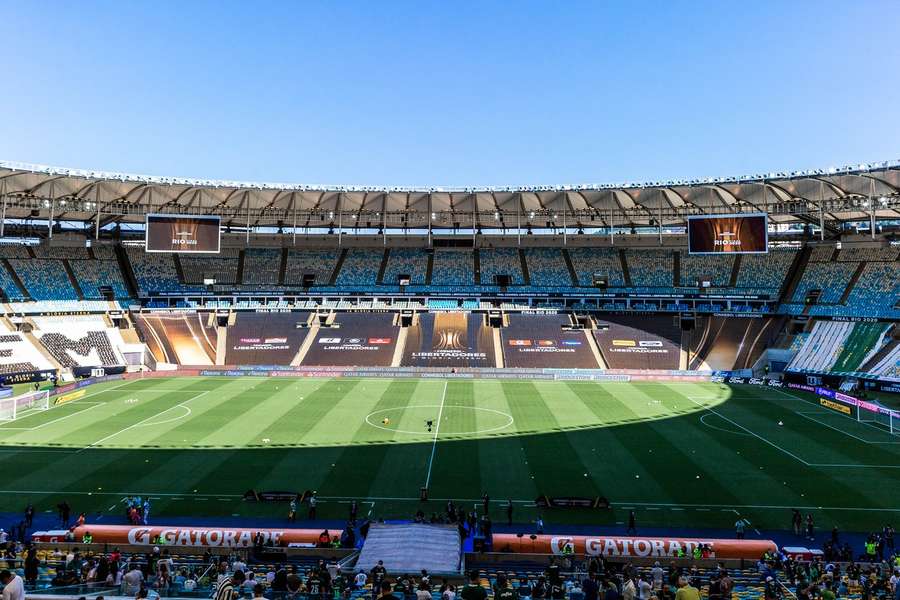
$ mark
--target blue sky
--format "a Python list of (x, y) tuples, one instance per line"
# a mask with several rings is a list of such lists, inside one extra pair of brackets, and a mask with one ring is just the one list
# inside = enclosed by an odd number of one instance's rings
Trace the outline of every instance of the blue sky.
[(900, 43), (900, 5), (895, 2), (348, 2), (6, 2), (0, 22), (0, 50), (5, 58), (0, 99), (0, 158), (65, 166), (165, 175), (282, 182), (375, 185), (506, 185), (616, 182), (746, 174), (900, 158)]

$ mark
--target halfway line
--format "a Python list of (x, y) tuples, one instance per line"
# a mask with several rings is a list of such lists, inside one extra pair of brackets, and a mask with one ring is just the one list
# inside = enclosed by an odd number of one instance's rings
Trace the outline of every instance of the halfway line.
[(448, 381), (445, 380), (442, 394), (440, 408), (434, 435), (431, 453), (428, 468), (425, 486), (426, 490), (428, 490), (436, 448), (436, 444), (438, 437), (446, 395)]

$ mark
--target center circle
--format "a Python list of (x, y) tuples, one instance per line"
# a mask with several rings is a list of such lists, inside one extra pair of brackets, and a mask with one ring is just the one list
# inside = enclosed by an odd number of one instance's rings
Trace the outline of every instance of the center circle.
[[(445, 405), (422, 405), (390, 408), (374, 411), (365, 417), (366, 423), (372, 427), (396, 433), (427, 436), (436, 434), (459, 435), (477, 435), (499, 431), (512, 425), (515, 419), (509, 414), (498, 410), (482, 407)], [(421, 423), (421, 429), (414, 430), (408, 429), (410, 423)], [(480, 427), (472, 427), (474, 415), (478, 416)], [(427, 430), (427, 421), (432, 421), (432, 432)], [(395, 427), (395, 422), (398, 426), (403, 423), (404, 428)], [(388, 419), (388, 423), (384, 424), (384, 419)]]

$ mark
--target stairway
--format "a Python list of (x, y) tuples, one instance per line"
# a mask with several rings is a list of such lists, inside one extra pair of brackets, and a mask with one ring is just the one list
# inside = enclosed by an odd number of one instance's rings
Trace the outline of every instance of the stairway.
[(71, 285), (75, 291), (78, 299), (80, 300), (84, 300), (84, 296), (83, 292), (71, 267), (68, 260), (61, 260), (64, 270)]
[[(390, 258), (391, 249), (387, 247), (384, 251), (380, 264), (378, 273), (376, 279), (376, 284), (386, 284), (383, 280)], [(397, 281), (392, 282), (387, 282), (386, 285), (396, 285)]]
[(577, 273), (574, 267), (574, 265), (568, 250), (564, 248), (561, 252), (567, 267), (568, 272), (571, 279), (571, 284), (573, 287), (577, 287), (580, 285)]
[(523, 276), (523, 283), (526, 287), (531, 285), (529, 268), (527, 262), (524, 251), (520, 247), (519, 251), (519, 259), (521, 264), (521, 268)]
[(0, 259), (0, 261), (6, 268), (10, 276), (20, 291), (23, 298), (30, 299), (31, 297), (29, 292), (11, 264), (7, 259)]
[(867, 265), (866, 261), (861, 261), (857, 267), (847, 285), (838, 303), (839, 304), (844, 305)]
[(347, 255), (347, 249), (341, 249), (338, 259), (333, 271), (330, 279), (328, 283), (329, 286), (335, 286), (339, 273), (342, 268), (345, 259)]
[[(673, 257), (673, 280), (672, 285), (676, 288), (682, 286), (681, 279), (681, 255), (680, 251), (677, 250), (672, 253)], [(696, 282), (688, 282), (687, 286), (688, 285), (696, 285)]]
[(456, 526), (421, 524), (408, 524), (373, 524), (370, 528), (355, 566), (355, 570), (369, 571), (380, 560), (384, 561), (384, 565), (389, 573), (417, 573), (424, 569), (433, 574), (460, 574), (461, 544)]
[[(246, 253), (246, 249), (244, 249), (239, 251), (238, 256), (238, 262), (236, 274), (235, 279), (235, 283), (239, 285), (243, 284), (243, 277)], [(183, 275), (182, 278), (183, 281)]]
[(780, 303), (790, 302), (796, 288), (805, 270), (810, 257), (811, 251), (810, 247), (804, 247), (797, 255), (787, 272), (786, 283), (782, 289), (778, 301)]
[(137, 279), (132, 266), (124, 249), (119, 243), (113, 246), (120, 270), (131, 298), (139, 298), (139, 288)]
[(626, 287), (632, 287), (632, 282), (624, 248), (618, 250), (619, 258), (624, 281)]
[(728, 286), (734, 288), (737, 284), (738, 280), (742, 262), (742, 253), (737, 253), (734, 258), (735, 258), (731, 275), (729, 279)]

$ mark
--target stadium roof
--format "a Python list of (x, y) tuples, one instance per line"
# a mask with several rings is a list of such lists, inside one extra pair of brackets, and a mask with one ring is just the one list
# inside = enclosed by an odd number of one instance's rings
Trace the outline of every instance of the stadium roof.
[(638, 183), (511, 187), (382, 187), (310, 185), (210, 180), (150, 176), (55, 167), (0, 161), (0, 193), (5, 218), (53, 219), (140, 222), (147, 213), (219, 214), (227, 226), (266, 225), (300, 226), (328, 224), (395, 227), (511, 227), (608, 226), (675, 225), (691, 215), (762, 211), (768, 213), (773, 221), (786, 223), (875, 219), (900, 219), (900, 160), (833, 168), (742, 176)]

